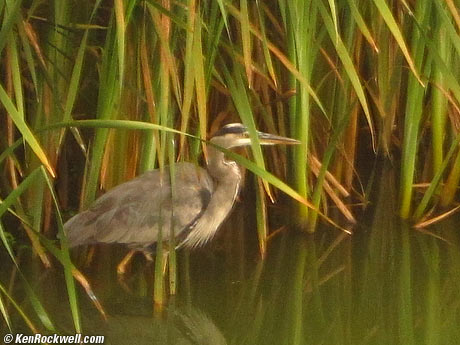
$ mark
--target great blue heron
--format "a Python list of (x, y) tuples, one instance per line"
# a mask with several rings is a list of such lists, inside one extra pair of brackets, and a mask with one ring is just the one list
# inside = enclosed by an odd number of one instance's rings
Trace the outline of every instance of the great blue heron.
[[(183, 162), (175, 164), (174, 187), (172, 190), (169, 169), (149, 171), (112, 189), (97, 199), (89, 209), (76, 215), (66, 222), (64, 227), (70, 247), (98, 243), (123, 243), (134, 250), (149, 253), (158, 239), (160, 227), (163, 241), (168, 240), (171, 231), (177, 239), (178, 246), (197, 247), (209, 241), (214, 235), (231, 210), (241, 187), (241, 172), (236, 162), (226, 159), (224, 153), (208, 144), (208, 163), (205, 169), (190, 163)], [(212, 143), (227, 149), (250, 145), (251, 141), (246, 127), (238, 123), (234, 123), (222, 127), (210, 141)], [(297, 140), (260, 132), (257, 132), (261, 145), (286, 144), (299, 144)], [(119, 267), (119, 274), (125, 270)]]

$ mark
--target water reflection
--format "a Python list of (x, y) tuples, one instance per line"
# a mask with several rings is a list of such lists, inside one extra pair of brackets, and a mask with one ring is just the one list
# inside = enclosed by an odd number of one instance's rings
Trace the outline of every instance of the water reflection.
[[(261, 261), (258, 256), (254, 230), (245, 222), (254, 218), (250, 207), (240, 206), (214, 242), (209, 246), (191, 253), (179, 252), (179, 291), (176, 297), (163, 313), (155, 315), (151, 305), (152, 267), (146, 267), (142, 257), (135, 262), (128, 282), (132, 292), (126, 292), (117, 282), (114, 267), (123, 254), (104, 248), (100, 249), (91, 268), (84, 269), (95, 286), (95, 291), (111, 315), (108, 323), (101, 319), (82, 290), (80, 299), (84, 329), (94, 334), (105, 333), (112, 344), (345, 344), (456, 344), (460, 336), (460, 262), (458, 218), (451, 218), (429, 229), (435, 236), (413, 230), (395, 216), (396, 197), (395, 184), (390, 170), (381, 175), (381, 185), (371, 208), (351, 237), (335, 229), (321, 229), (312, 237), (292, 229), (281, 232), (270, 241), (266, 260)], [(41, 277), (41, 298), (47, 301), (46, 306), (51, 315), (61, 315), (65, 296), (63, 276), (56, 270)], [(62, 332), (72, 333), (71, 317), (55, 318)]]
[[(458, 219), (453, 218), (430, 229), (437, 237), (413, 230), (396, 216), (397, 196), (393, 173), (389, 170), (380, 175), (380, 185), (373, 203), (351, 237), (332, 229), (321, 229), (314, 237), (292, 231), (286, 231), (271, 241), (265, 262), (253, 260), (252, 269), (238, 275), (230, 263), (214, 270), (195, 267), (190, 276), (213, 277), (206, 283), (220, 286), (213, 293), (207, 294), (202, 306), (220, 321), (233, 344), (455, 344), (460, 337), (460, 274), (460, 261)], [(213, 303), (222, 303), (227, 308), (215, 310), (209, 307)], [(197, 292), (192, 300), (203, 300)], [(226, 304), (225, 300), (233, 301)]]
[(169, 308), (162, 317), (137, 316), (133, 315), (112, 314), (107, 321), (95, 320), (92, 324), (87, 326), (86, 330), (92, 334), (104, 334), (106, 338), (105, 344), (118, 345), (132, 344), (177, 345), (226, 345), (227, 343), (223, 335), (210, 318), (198, 310), (192, 310), (186, 311), (181, 309)]
[[(245, 301), (238, 310), (241, 325), (236, 333), (238, 344), (455, 344), (460, 338), (459, 324), (460, 320), (460, 262), (458, 220), (453, 218), (446, 222), (430, 229), (438, 237), (414, 231), (395, 216), (396, 193), (392, 188), (392, 175), (389, 171), (382, 175), (380, 189), (369, 218), (364, 220), (351, 238), (326, 228), (311, 237), (287, 233), (272, 244), (269, 255), (260, 274), (256, 274), (246, 288)], [(249, 321), (254, 327), (245, 327)]]

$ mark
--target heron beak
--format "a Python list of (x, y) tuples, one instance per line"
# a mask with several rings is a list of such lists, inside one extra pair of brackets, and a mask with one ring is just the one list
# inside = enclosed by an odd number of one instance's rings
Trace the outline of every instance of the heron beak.
[(258, 132), (259, 139), (261, 145), (275, 145), (279, 144), (292, 145), (296, 145), (301, 143), (301, 142), (295, 139), (279, 136), (262, 132)]

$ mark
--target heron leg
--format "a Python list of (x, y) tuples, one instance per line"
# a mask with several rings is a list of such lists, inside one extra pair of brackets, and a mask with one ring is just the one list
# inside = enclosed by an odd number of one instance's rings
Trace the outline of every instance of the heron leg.
[(126, 273), (126, 268), (127, 266), (131, 261), (133, 257), (136, 252), (136, 250), (130, 250), (128, 253), (117, 266), (117, 271), (118, 275), (122, 276), (123, 275)]
[[(169, 250), (163, 250), (162, 255), (162, 264), (163, 264), (162, 268), (162, 272), (163, 278), (165, 275), (169, 260)], [(147, 261), (151, 263), (152, 261), (153, 263), (154, 259), (151, 252), (148, 252), (144, 251), (142, 252)]]
[(147, 261), (152, 262), (153, 260), (152, 253), (144, 251), (142, 252)]
[[(166, 270), (168, 263), (169, 254), (169, 250), (163, 250), (162, 255), (162, 264), (163, 262), (162, 272), (163, 276), (165, 276)], [(154, 259), (151, 252), (143, 251), (142, 252), (142, 253), (147, 261), (151, 263), (152, 261), (153, 263)]]
[(80, 283), (85, 290), (87, 294), (90, 298), (97, 309), (105, 320), (107, 320), (107, 314), (94, 293), (88, 281), (84, 276), (78, 269), (74, 268), (72, 270), (72, 274), (76, 280)]
[[(162, 272), (163, 278), (165, 275), (169, 260), (169, 249), (163, 248), (162, 255), (162, 264), (163, 262)], [(151, 252), (147, 252), (143, 251), (142, 253), (143, 253), (147, 261), (152, 262), (154, 259)]]

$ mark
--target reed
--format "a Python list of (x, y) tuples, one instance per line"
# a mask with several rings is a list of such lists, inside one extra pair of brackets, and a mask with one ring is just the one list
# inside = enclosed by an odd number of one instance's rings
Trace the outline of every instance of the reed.
[[(58, 0), (45, 2), (5, 0), (0, 3), (0, 57), (2, 72), (0, 79), (0, 165), (3, 172), (0, 178), (0, 230), (3, 246), (16, 270), (21, 271), (7, 237), (20, 238), (31, 247), (45, 267), (50, 267), (53, 255), (63, 265), (74, 329), (81, 329), (78, 303), (71, 273), (74, 268), (65, 245), (60, 248), (45, 241), (62, 232), (62, 223), (69, 214), (87, 208), (98, 194), (145, 171), (174, 165), (174, 161), (206, 159), (204, 140), (224, 123), (239, 121), (245, 124), (254, 138), (256, 128), (296, 138), (302, 145), (263, 153), (256, 139), (247, 159), (228, 152), (231, 157), (256, 174), (256, 216), (260, 255), (265, 255), (273, 221), (269, 199), (278, 199), (277, 192), (270, 189), (270, 183), (295, 199), (292, 222), (307, 232), (315, 232), (321, 219), (343, 229), (354, 223), (361, 208), (353, 206), (368, 199), (372, 183), (368, 176), (369, 164), (378, 157), (395, 161), (400, 178), (397, 213), (411, 224), (422, 224), (441, 218), (456, 206), (455, 198), (460, 177), (459, 125), (460, 103), (460, 14), (453, 0), (433, 0), (409, 2), (377, 0), (214, 1), (210, 0), (80, 1)], [(163, 252), (157, 251), (154, 301), (161, 305), (178, 288), (175, 252), (169, 254), (169, 273), (163, 272)], [(0, 310), (7, 320), (6, 299), (22, 314), (11, 290), (0, 280)], [(45, 328), (52, 329), (52, 325), (31, 288), (26, 293)], [(407, 344), (416, 341), (407, 324), (412, 320), (400, 314), (399, 329)], [(302, 282), (308, 252), (298, 257), (296, 277)], [(299, 327), (292, 336), (293, 343), (300, 343)], [(428, 329), (437, 329), (434, 313)], [(431, 297), (429, 307), (435, 313), (436, 300)], [(301, 308), (293, 322), (300, 325)], [(429, 286), (431, 295), (436, 294), (436, 285)], [(406, 293), (410, 290), (409, 282), (403, 282)], [(170, 144), (176, 133), (177, 145)], [(21, 276), (26, 287), (28, 277)]]

